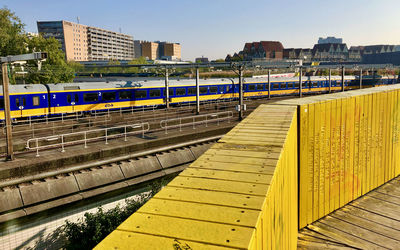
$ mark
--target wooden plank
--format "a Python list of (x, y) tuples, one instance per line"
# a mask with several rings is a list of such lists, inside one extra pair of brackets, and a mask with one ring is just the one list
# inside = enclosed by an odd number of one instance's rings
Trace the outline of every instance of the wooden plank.
[(117, 228), (118, 230), (132, 232), (147, 234), (158, 236), (184, 240), (189, 241), (194, 241), (207, 244), (246, 249), (249, 247), (252, 236), (254, 232), (253, 228), (228, 225), (224, 224), (199, 221), (156, 215), (141, 214), (137, 212), (132, 215)]
[(393, 239), (359, 226), (346, 222), (348, 221), (341, 220), (331, 216), (327, 216), (322, 220), (320, 222), (330, 227), (362, 239), (367, 242), (373, 243), (379, 245), (380, 247), (384, 247), (389, 249), (393, 249), (399, 245), (399, 241)]
[(396, 220), (400, 220), (399, 206), (394, 204), (375, 199), (371, 197), (365, 196), (351, 203), (353, 207), (354, 206), (360, 208), (383, 215)]
[(112, 234), (108, 235), (101, 243), (93, 249), (99, 250), (104, 249), (104, 250), (115, 249), (185, 249), (214, 250), (233, 249), (225, 247), (207, 244), (184, 240), (152, 235), (130, 232), (115, 230)]
[(400, 231), (385, 226), (363, 218), (359, 216), (354, 215), (339, 210), (329, 215), (330, 216), (332, 217), (353, 225), (384, 236), (390, 238), (395, 241), (400, 245)]
[(400, 221), (394, 220), (385, 216), (373, 212), (353, 206), (350, 204), (340, 210), (340, 211), (356, 216), (358, 216), (364, 219), (371, 221), (376, 224), (385, 225), (383, 226), (389, 227), (393, 229), (399, 230), (400, 226)]

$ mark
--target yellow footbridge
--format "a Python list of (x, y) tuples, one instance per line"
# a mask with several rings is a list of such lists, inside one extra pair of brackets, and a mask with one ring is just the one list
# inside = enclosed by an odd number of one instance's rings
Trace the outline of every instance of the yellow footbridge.
[[(358, 198), (366, 200), (366, 194), (393, 179), (400, 174), (400, 86), (393, 85), (332, 94), (280, 101), (270, 105), (262, 105), (228, 133), (141, 208), (124, 222), (98, 245), (95, 249), (292, 249), (316, 246), (323, 248), (330, 244), (342, 247), (368, 248), (374, 244), (388, 248), (396, 243), (396, 232), (388, 229), (379, 235), (391, 234), (385, 244), (369, 240), (368, 235), (357, 235), (347, 238), (341, 235), (345, 229), (340, 216), (356, 209), (365, 213), (369, 211)], [(400, 209), (400, 198), (392, 202), (392, 209)], [(330, 229), (329, 223), (339, 220), (336, 230)], [(383, 224), (387, 223), (391, 213), (383, 215)], [(393, 190), (400, 195), (400, 188), (388, 186)], [(393, 219), (391, 226), (398, 225), (400, 220)], [(400, 230), (397, 239), (400, 247)], [(356, 226), (361, 223), (350, 222)], [(387, 196), (394, 197), (389, 191)], [(363, 246), (363, 239), (368, 239)]]

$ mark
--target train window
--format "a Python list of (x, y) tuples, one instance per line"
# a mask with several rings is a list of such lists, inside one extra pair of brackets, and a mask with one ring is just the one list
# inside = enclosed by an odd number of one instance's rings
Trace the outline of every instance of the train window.
[(273, 89), (279, 89), (279, 83), (274, 83), (273, 85)]
[(188, 88), (188, 95), (196, 95), (196, 88), (192, 87), (190, 88)]
[(136, 90), (135, 93), (135, 99), (146, 98), (147, 96), (147, 91), (145, 90)]
[(17, 96), (16, 101), (16, 106), (19, 107), (20, 105), (20, 100)]
[(169, 96), (174, 96), (174, 89), (173, 88), (169, 88)]
[(209, 88), (211, 94), (212, 93), (217, 93), (218, 91), (218, 87), (216, 86), (212, 86)]
[(71, 97), (71, 96), (69, 93), (67, 96), (67, 102), (70, 103), (72, 102)]
[(22, 99), (23, 105), (25, 108), (26, 104), (26, 98), (24, 97)]
[(264, 90), (264, 84), (257, 84), (257, 90)]
[(150, 97), (160, 97), (161, 95), (161, 90), (159, 89), (150, 89), (149, 94)]
[(176, 95), (178, 96), (182, 96), (186, 95), (186, 89), (184, 88), (177, 88), (176, 91)]
[(200, 94), (207, 94), (208, 90), (207, 87), (200, 87)]
[(98, 101), (98, 94), (96, 93), (87, 93), (83, 95), (84, 101), (87, 102), (94, 102)]
[(116, 99), (116, 92), (104, 92), (102, 96), (102, 100), (107, 101), (112, 101)]
[(250, 91), (254, 91), (256, 89), (256, 85), (252, 84), (250, 85), (248, 85), (248, 90)]
[(33, 106), (39, 106), (40, 104), (40, 97), (38, 96), (34, 96), (33, 98), (32, 96)]
[(4, 109), (4, 99), (2, 98), (0, 98), (0, 109)]
[(79, 102), (79, 96), (80, 95), (76, 94), (74, 96), (74, 102), (77, 103)]
[(121, 91), (119, 94), (119, 99), (122, 100), (130, 99), (131, 97), (131, 92), (129, 91)]

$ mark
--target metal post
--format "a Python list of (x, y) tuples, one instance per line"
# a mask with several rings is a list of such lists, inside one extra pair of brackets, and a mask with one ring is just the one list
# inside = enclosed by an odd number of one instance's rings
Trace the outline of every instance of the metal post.
[(363, 72), (361, 68), (360, 70), (359, 81), (360, 89), (362, 89), (362, 76)]
[(199, 115), (200, 113), (200, 106), (199, 89), (199, 68), (196, 68), (196, 114)]
[(269, 68), (268, 73), (268, 99), (272, 98), (271, 97), (271, 86), (270, 77), (271, 71)]
[(12, 139), (12, 131), (11, 118), (10, 107), (9, 88), (8, 67), (8, 63), (3, 63), (2, 65), (3, 85), (4, 108), (5, 119), (6, 123), (6, 135), (7, 141), (6, 139), (7, 147), (7, 153), (6, 160), (14, 160), (13, 144)]
[(302, 67), (300, 67), (299, 70), (299, 97), (302, 98), (302, 73), (303, 75), (302, 71)]
[(84, 148), (87, 148), (87, 133), (85, 130), (84, 135), (84, 139), (85, 143)]
[(167, 67), (165, 67), (165, 100), (166, 108), (169, 109), (169, 82), (168, 75), (169, 75)]
[(345, 68), (346, 67), (342, 66), (341, 79), (341, 86), (342, 84), (341, 89), (341, 91), (344, 92), (345, 90)]
[(329, 83), (329, 93), (331, 93), (331, 85), (332, 87), (331, 80), (331, 70), (329, 67), (329, 81), (328, 79)]
[(240, 65), (239, 67), (239, 105), (238, 109), (239, 115), (239, 120), (242, 120), (243, 118), (243, 78), (243, 69)]

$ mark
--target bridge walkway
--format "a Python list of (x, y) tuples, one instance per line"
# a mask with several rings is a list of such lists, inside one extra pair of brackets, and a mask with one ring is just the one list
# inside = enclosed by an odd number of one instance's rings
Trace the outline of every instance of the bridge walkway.
[(337, 210), (300, 230), (298, 237), (298, 249), (339, 249), (343, 248), (354, 249), (400, 249), (400, 176), (389, 182), (348, 204), (342, 208)]

